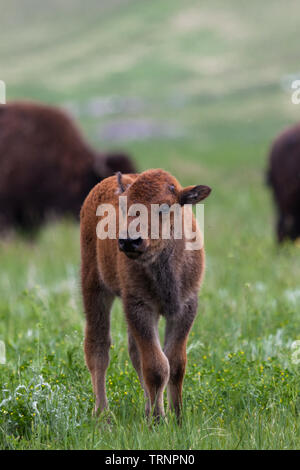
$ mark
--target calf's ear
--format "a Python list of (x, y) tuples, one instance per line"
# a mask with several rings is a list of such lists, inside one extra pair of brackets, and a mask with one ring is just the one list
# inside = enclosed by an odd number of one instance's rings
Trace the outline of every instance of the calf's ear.
[(207, 186), (202, 185), (199, 185), (195, 186), (190, 186), (183, 189), (179, 194), (179, 203), (180, 205), (189, 204), (196, 204), (207, 197), (210, 193), (211, 192), (211, 188)]

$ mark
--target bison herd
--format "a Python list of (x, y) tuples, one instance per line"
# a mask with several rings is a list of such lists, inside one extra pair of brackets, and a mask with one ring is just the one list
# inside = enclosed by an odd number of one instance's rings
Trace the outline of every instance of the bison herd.
[[(134, 161), (123, 152), (103, 152), (97, 151), (89, 146), (74, 123), (66, 113), (54, 107), (28, 102), (15, 102), (0, 106), (0, 231), (4, 232), (10, 229), (18, 229), (32, 234), (45, 222), (54, 216), (68, 215), (78, 218), (81, 206), (88, 193), (97, 183), (119, 171), (123, 173), (136, 173)], [(286, 130), (276, 138), (271, 148), (267, 172), (267, 182), (272, 190), (277, 212), (276, 230), (278, 243), (287, 239), (296, 240), (300, 235), (300, 124)]]

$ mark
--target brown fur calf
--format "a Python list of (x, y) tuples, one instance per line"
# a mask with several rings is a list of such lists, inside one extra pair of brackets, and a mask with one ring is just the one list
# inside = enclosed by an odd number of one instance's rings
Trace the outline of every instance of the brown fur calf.
[[(87, 364), (91, 373), (96, 402), (96, 410), (103, 410), (107, 405), (105, 385), (105, 375), (109, 360), (110, 336), (110, 310), (115, 296), (121, 296), (128, 325), (129, 353), (147, 398), (146, 413), (149, 415), (151, 408), (155, 417), (164, 416), (163, 393), (167, 384), (170, 405), (179, 417), (182, 401), (182, 387), (186, 364), (186, 344), (189, 332), (197, 311), (198, 294), (204, 270), (204, 251), (202, 247), (193, 251), (186, 250), (186, 237), (165, 239), (161, 237), (163, 223), (160, 218), (159, 239), (145, 238), (99, 239), (96, 234), (96, 226), (100, 219), (96, 215), (97, 207), (101, 204), (112, 204), (118, 214), (119, 196), (127, 196), (128, 208), (134, 203), (141, 203), (150, 210), (150, 204), (166, 204), (170, 206), (177, 203), (182, 214), (184, 204), (195, 204), (209, 195), (211, 189), (206, 186), (191, 186), (184, 189), (173, 176), (162, 170), (148, 170), (141, 174), (119, 175), (105, 179), (92, 190), (86, 199), (81, 212), (81, 273), (83, 298), (86, 318), (85, 354)], [(160, 344), (157, 326), (160, 314), (166, 317), (166, 327), (164, 349)], [(197, 226), (195, 219), (192, 215), (194, 230)], [(174, 216), (171, 220), (171, 234), (173, 229)]]
[(272, 189), (277, 210), (278, 215), (277, 224), (277, 238), (279, 242), (289, 239), (294, 240), (300, 237), (300, 124), (284, 130), (275, 140), (271, 148), (267, 178), (268, 182)]
[(78, 218), (81, 206), (85, 198), (93, 186), (103, 179), (118, 171), (131, 172), (135, 171), (134, 166), (126, 155), (118, 154), (100, 154), (89, 147), (72, 121), (65, 113), (56, 108), (40, 104), (21, 102), (0, 105), (0, 229), (4, 229), (16, 227), (28, 231), (38, 228), (43, 221), (50, 215), (71, 215)]

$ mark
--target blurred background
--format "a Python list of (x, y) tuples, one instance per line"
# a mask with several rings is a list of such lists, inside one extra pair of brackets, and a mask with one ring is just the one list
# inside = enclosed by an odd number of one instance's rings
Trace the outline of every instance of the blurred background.
[[(94, 0), (0, 1), (0, 79), (6, 82), (7, 100), (30, 99), (60, 106), (67, 110), (80, 126), (89, 142), (99, 149), (119, 148), (132, 154), (140, 170), (161, 167), (173, 173), (183, 185), (206, 184), (214, 189), (205, 203), (205, 236), (207, 256), (207, 274), (201, 297), (199, 318), (195, 324), (190, 357), (206, 376), (202, 390), (210, 387), (219, 403), (204, 397), (198, 405), (210, 415), (215, 412), (223, 418), (231, 406), (230, 425), (238, 416), (237, 430), (247, 414), (243, 397), (251, 395), (247, 368), (273, 357), (278, 370), (287, 367), (291, 341), (299, 336), (299, 250), (297, 246), (285, 246), (279, 253), (275, 245), (274, 213), (271, 195), (264, 183), (268, 152), (273, 138), (285, 127), (300, 120), (300, 105), (292, 104), (291, 82), (300, 77), (299, 33), (300, 29), (300, 4), (295, 0), (262, 2), (258, 0), (196, 1)], [(83, 319), (78, 280), (79, 258), (79, 231), (76, 222), (65, 221), (45, 227), (33, 245), (17, 237), (12, 242), (0, 241), (0, 338), (5, 339), (11, 362), (4, 379), (14, 384), (15, 362), (21, 353), (28, 374), (22, 379), (30, 383), (34, 374), (29, 369), (28, 362), (37, 360), (32, 340), (38, 341), (41, 352), (56, 350), (48, 369), (49, 380), (56, 380), (56, 365), (70, 355), (76, 367), (71, 388), (81, 396), (91, 397), (89, 377), (84, 366), (81, 347)], [(217, 370), (226, 352), (240, 350), (253, 362), (241, 366), (240, 385), (240, 395), (226, 406), (223, 390), (209, 370)], [(265, 397), (258, 373), (253, 375), (253, 402), (249, 402), (250, 416), (272, 403), (273, 425), (286, 432), (283, 443), (289, 432), (277, 413), (281, 402), (285, 414), (299, 390), (294, 383), (293, 396), (278, 384)], [(113, 332), (116, 349), (112, 368), (127, 362), (125, 326), (121, 309), (118, 303), (114, 309)], [(272, 446), (280, 443), (267, 430), (269, 425), (266, 419), (264, 436)], [(63, 435), (64, 419), (52, 429), (59, 442)], [(189, 368), (186, 383), (193, 386), (194, 372)], [(118, 390), (112, 387), (109, 398), (117, 397)], [(295, 433), (291, 432), (289, 446), (295, 445)], [(191, 446), (203, 445), (195, 435)], [(247, 442), (249, 446), (259, 445), (254, 437)], [(205, 358), (211, 360), (207, 373)], [(192, 390), (185, 395), (192, 400)]]
[(105, 1), (52, 0), (46, 4), (35, 0), (1, 2), (0, 78), (7, 83), (7, 100), (19, 98), (33, 99), (62, 106), (69, 110), (85, 129), (90, 141), (100, 146), (118, 145), (132, 150), (138, 158), (141, 168), (160, 165), (170, 168), (181, 177), (196, 178), (202, 174), (204, 179), (218, 171), (219, 165), (226, 166), (227, 173), (222, 172), (221, 179), (238, 177), (240, 183), (241, 167), (254, 170), (263, 168), (269, 143), (279, 129), (299, 118), (299, 107), (291, 103), (290, 80), (300, 74), (298, 38), (299, 24), (299, 3), (291, 0), (284, 3), (272, 0), (265, 5), (258, 1), (191, 1), (181, 2), (176, 0), (152, 1), (119, 0)]
[(270, 142), (282, 127), (299, 120), (300, 107), (291, 103), (291, 81), (300, 74), (298, 41), (299, 21), (299, 3), (289, 0), (283, 5), (281, 1), (272, 0), (264, 5), (258, 1), (191, 1), (181, 2), (176, 0), (152, 1), (119, 0), (82, 2), (77, 0), (52, 1), (46, 4), (33, 0), (13, 1), (1, 3), (0, 78), (7, 83), (7, 100), (23, 98), (38, 100), (66, 108), (80, 124), (90, 142), (101, 148), (117, 147), (131, 151), (136, 158), (140, 169), (159, 166), (170, 170), (184, 182), (213, 184), (215, 199), (222, 191), (222, 199), (228, 198), (228, 205), (242, 204), (248, 196), (252, 199), (257, 198), (257, 186), (261, 186)]

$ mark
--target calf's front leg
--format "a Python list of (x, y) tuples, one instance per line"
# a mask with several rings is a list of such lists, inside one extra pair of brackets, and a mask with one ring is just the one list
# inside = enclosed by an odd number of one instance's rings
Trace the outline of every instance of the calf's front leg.
[(124, 300), (124, 304), (128, 326), (130, 333), (134, 338), (138, 349), (140, 360), (141, 370), (143, 379), (142, 384), (146, 388), (147, 394), (150, 400), (151, 411), (154, 417), (158, 419), (164, 416), (164, 412), (163, 395), (165, 387), (169, 379), (169, 363), (167, 358), (162, 350), (160, 343), (157, 329), (158, 315), (142, 300), (137, 299), (128, 295)]
[(141, 385), (144, 390), (144, 394), (146, 401), (146, 405), (145, 410), (146, 416), (149, 416), (151, 411), (150, 402), (148, 395), (148, 392), (144, 382), (142, 370), (141, 359), (139, 350), (136, 342), (129, 329), (128, 334), (128, 344), (129, 354), (133, 365), (138, 375)]
[(168, 316), (166, 322), (165, 340), (164, 351), (169, 361), (170, 369), (170, 374), (168, 386), (168, 396), (170, 408), (174, 410), (178, 419), (180, 418), (182, 407), (182, 391), (187, 359), (186, 352), (186, 345), (189, 332), (197, 312), (198, 299), (196, 294), (193, 298), (186, 302), (181, 311), (176, 314)]

